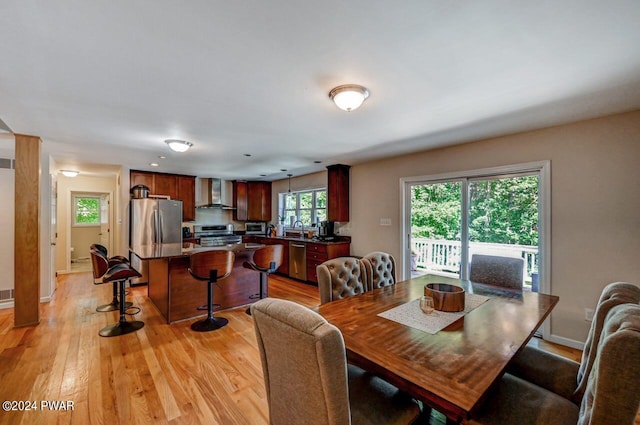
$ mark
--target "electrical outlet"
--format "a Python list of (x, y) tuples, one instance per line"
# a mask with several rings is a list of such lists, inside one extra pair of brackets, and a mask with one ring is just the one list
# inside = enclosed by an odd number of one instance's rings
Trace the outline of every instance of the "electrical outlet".
[(391, 226), (391, 219), (389, 218), (381, 218), (380, 221), (380, 226)]
[(594, 309), (589, 308), (585, 308), (585, 320), (588, 321), (593, 321), (594, 311)]

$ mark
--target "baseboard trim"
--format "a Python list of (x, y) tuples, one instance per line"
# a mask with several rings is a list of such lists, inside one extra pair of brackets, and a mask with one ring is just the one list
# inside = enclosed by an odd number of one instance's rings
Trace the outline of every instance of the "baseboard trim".
[(14, 308), (14, 301), (8, 301), (10, 302), (6, 302), (0, 303), (0, 309)]
[(579, 341), (570, 339), (553, 334), (551, 334), (547, 340), (553, 343), (570, 347), (575, 349), (584, 350), (584, 343)]

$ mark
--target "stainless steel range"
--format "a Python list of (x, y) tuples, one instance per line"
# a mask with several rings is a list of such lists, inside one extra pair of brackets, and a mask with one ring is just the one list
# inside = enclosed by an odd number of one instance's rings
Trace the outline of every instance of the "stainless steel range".
[(239, 244), (242, 242), (242, 236), (238, 235), (234, 235), (234, 229), (233, 224), (223, 225), (204, 225), (196, 224), (194, 227), (194, 237), (200, 239), (200, 245), (204, 247), (221, 246)]

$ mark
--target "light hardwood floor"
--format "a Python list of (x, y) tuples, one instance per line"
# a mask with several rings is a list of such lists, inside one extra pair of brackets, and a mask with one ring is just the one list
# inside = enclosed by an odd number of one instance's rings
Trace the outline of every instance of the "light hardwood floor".
[[(13, 328), (13, 314), (11, 310), (0, 311), (0, 400), (35, 401), (37, 410), (0, 412), (0, 424), (225, 424), (268, 424), (268, 413), (260, 361), (251, 317), (241, 308), (216, 314), (229, 318), (229, 325), (215, 332), (199, 333), (190, 330), (191, 320), (167, 326), (146, 297), (146, 287), (131, 288), (128, 299), (143, 309), (135, 318), (145, 322), (145, 327), (133, 334), (112, 338), (100, 338), (97, 333), (101, 328), (117, 321), (117, 313), (97, 313), (95, 306), (111, 301), (111, 285), (93, 285), (90, 273), (75, 273), (60, 276), (58, 289), (51, 302), (41, 305), (41, 322), (37, 327)], [(320, 304), (317, 287), (273, 275), (270, 280), (270, 296), (289, 299), (310, 307)], [(42, 409), (41, 401), (73, 401), (73, 410), (61, 411)], [(536, 343), (579, 361), (581, 352), (541, 342)]]

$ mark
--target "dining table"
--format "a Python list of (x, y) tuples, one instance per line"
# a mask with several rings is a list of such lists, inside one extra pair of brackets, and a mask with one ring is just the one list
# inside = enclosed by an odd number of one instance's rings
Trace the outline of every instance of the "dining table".
[[(509, 363), (529, 341), (548, 316), (559, 300), (558, 296), (517, 289), (512, 289), (434, 275), (424, 275), (354, 296), (319, 305), (314, 310), (340, 330), (344, 339), (348, 361), (379, 376), (420, 401), (445, 415), (448, 422), (466, 423), (504, 373)], [(483, 301), (470, 311), (461, 312), (460, 317), (437, 332), (431, 333), (388, 318), (399, 309), (414, 308), (410, 313), (427, 322), (432, 318), (421, 318), (417, 300), (423, 295), (425, 285), (431, 283), (445, 283), (463, 287), (466, 296)], [(435, 310), (433, 320), (442, 312)]]

